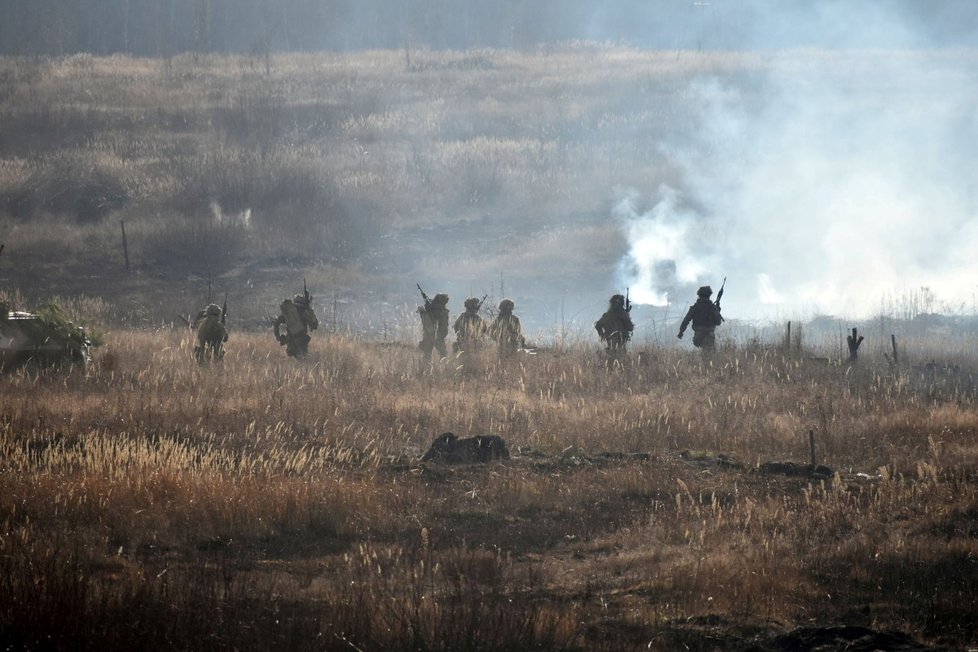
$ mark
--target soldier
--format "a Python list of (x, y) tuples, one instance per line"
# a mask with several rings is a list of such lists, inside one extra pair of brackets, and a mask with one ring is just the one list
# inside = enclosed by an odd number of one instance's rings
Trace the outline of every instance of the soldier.
[(464, 352), (477, 350), (481, 341), (487, 330), (487, 326), (479, 314), (482, 301), (477, 298), (471, 297), (464, 301), (466, 311), (457, 318), (453, 325), (453, 329), (456, 335), (455, 352)]
[[(274, 334), (280, 345), (285, 345), (287, 349), (287, 355), (291, 357), (302, 357), (308, 353), (308, 345), (311, 339), (308, 332), (318, 328), (319, 323), (311, 304), (311, 297), (307, 294), (297, 294), (292, 300), (286, 299), (280, 305), (280, 314), (274, 323)], [(284, 323), (287, 332), (281, 333), (281, 327)]]
[(525, 340), (522, 332), (519, 318), (512, 313), (515, 306), (513, 300), (503, 299), (498, 306), (498, 313), (488, 328), (489, 335), (497, 344), (500, 357), (509, 357), (525, 346)]
[(418, 308), (422, 323), (422, 340), (418, 343), (424, 361), (430, 361), (432, 351), (436, 349), (442, 359), (448, 356), (446, 341), (448, 330), (449, 313), (447, 306), (449, 299), (448, 294), (437, 294), (430, 302), (426, 300), (425, 305)]
[(218, 361), (222, 359), (224, 354), (223, 345), (228, 339), (228, 332), (225, 325), (222, 321), (222, 308), (213, 303), (206, 306), (198, 315), (196, 323), (196, 334), (197, 344), (194, 348), (194, 357), (200, 365), (209, 359)]
[(715, 347), (715, 330), (723, 321), (719, 306), (711, 300), (712, 290), (711, 286), (701, 286), (697, 292), (697, 300), (689, 309), (680, 326), (678, 336), (681, 340), (687, 327), (692, 322), (693, 334), (693, 345), (706, 351), (712, 351)]
[(626, 352), (626, 346), (631, 337), (634, 327), (630, 314), (625, 305), (626, 301), (624, 295), (616, 294), (610, 298), (608, 309), (594, 325), (600, 338), (605, 344), (609, 361), (620, 360)]

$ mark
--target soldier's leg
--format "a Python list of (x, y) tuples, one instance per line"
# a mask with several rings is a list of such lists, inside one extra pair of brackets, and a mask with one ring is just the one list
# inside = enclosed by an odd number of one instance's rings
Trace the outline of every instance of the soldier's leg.
[(440, 339), (433, 343), (441, 358), (447, 358), (448, 354), (446, 342), (444, 339)]

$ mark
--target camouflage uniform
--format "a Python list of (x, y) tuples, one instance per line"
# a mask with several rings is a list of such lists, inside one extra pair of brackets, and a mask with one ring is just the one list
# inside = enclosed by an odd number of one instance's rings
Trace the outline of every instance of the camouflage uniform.
[(709, 351), (715, 349), (715, 330), (723, 321), (719, 307), (711, 300), (712, 290), (711, 286), (701, 286), (697, 292), (698, 298), (688, 311), (680, 326), (678, 338), (682, 338), (687, 326), (692, 322), (694, 346)]
[(507, 357), (514, 355), (521, 348), (525, 346), (525, 340), (522, 332), (519, 318), (512, 313), (515, 306), (514, 302), (505, 298), (499, 305), (499, 312), (488, 328), (489, 335), (496, 342), (500, 356)]
[(466, 311), (457, 318), (453, 325), (453, 329), (456, 335), (455, 351), (460, 352), (473, 351), (478, 349), (479, 345), (487, 330), (486, 324), (478, 313), (482, 303), (478, 298), (468, 298), (464, 303)]
[[(280, 306), (280, 314), (274, 323), (274, 334), (279, 343), (287, 347), (287, 355), (291, 357), (302, 357), (308, 353), (308, 345), (311, 339), (308, 331), (318, 329), (319, 323), (311, 305), (311, 298), (307, 299), (305, 295), (297, 294), (292, 300), (285, 299)], [(287, 332), (281, 333), (281, 327), (284, 323)]]
[(432, 351), (436, 349), (443, 359), (448, 356), (446, 341), (448, 331), (449, 313), (447, 306), (449, 299), (448, 294), (437, 294), (429, 303), (418, 308), (422, 323), (422, 339), (419, 343), (419, 347), (425, 360), (430, 360)]
[(629, 312), (625, 309), (625, 299), (623, 295), (617, 294), (612, 296), (609, 302), (609, 308), (594, 325), (600, 339), (604, 342), (610, 359), (618, 358), (624, 355), (627, 343), (630, 339), (634, 328)]
[(222, 359), (224, 354), (223, 345), (228, 339), (228, 332), (222, 321), (222, 308), (215, 304), (209, 304), (197, 315), (196, 336), (197, 344), (194, 349), (195, 360), (199, 363), (204, 363), (207, 359), (218, 360)]

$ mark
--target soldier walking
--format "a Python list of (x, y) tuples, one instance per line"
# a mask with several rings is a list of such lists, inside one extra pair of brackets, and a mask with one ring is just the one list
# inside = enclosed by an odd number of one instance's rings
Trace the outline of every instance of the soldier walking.
[(464, 301), (465, 311), (454, 321), (453, 330), (456, 334), (455, 351), (459, 353), (463, 353), (477, 350), (487, 331), (487, 325), (479, 314), (482, 303), (478, 298), (470, 297)]
[(634, 328), (624, 295), (616, 294), (609, 299), (609, 308), (594, 325), (600, 339), (604, 342), (609, 362), (621, 361), (625, 355), (627, 343), (631, 338)]
[(194, 349), (194, 358), (200, 365), (209, 360), (218, 361), (222, 359), (224, 354), (223, 345), (228, 339), (228, 332), (224, 321), (222, 308), (216, 304), (211, 303), (198, 313), (196, 324), (196, 337), (197, 343)]
[(513, 301), (508, 299), (503, 299), (498, 306), (498, 313), (488, 328), (489, 335), (496, 342), (499, 355), (505, 358), (514, 356), (520, 348), (525, 347), (525, 339), (522, 332), (519, 318), (513, 312), (515, 305)]
[(711, 301), (712, 291), (711, 286), (702, 286), (697, 291), (697, 300), (689, 309), (680, 326), (678, 338), (682, 339), (687, 326), (692, 322), (693, 334), (693, 345), (707, 352), (715, 349), (715, 330), (723, 321), (719, 305), (719, 294), (716, 302)]
[[(274, 322), (274, 334), (280, 345), (286, 346), (287, 355), (291, 357), (304, 357), (308, 352), (308, 345), (311, 339), (309, 332), (318, 328), (319, 323), (311, 304), (311, 297), (307, 292), (303, 294), (298, 294), (292, 299), (286, 299), (280, 305), (280, 314)], [(281, 332), (284, 324), (285, 332)]]
[(446, 358), (448, 354), (446, 343), (448, 331), (449, 313), (447, 306), (450, 297), (446, 294), (438, 293), (429, 302), (424, 294), (425, 306), (418, 306), (418, 312), (421, 318), (422, 326), (422, 338), (419, 344), (419, 348), (422, 353), (422, 358), (424, 362), (430, 361), (432, 351), (437, 350), (441, 358)]

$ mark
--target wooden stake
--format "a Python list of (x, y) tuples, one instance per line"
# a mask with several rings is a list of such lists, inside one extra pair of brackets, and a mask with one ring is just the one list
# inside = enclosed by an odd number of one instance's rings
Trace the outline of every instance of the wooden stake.
[(810, 430), (809, 433), (810, 457), (811, 461), (811, 467), (814, 469), (816, 466), (816, 458), (815, 439), (814, 430)]
[(120, 220), (120, 224), (122, 233), (122, 239), (124, 254), (125, 264), (127, 272), (132, 270), (131, 269), (128, 248), (127, 238), (124, 224), (124, 220)]

